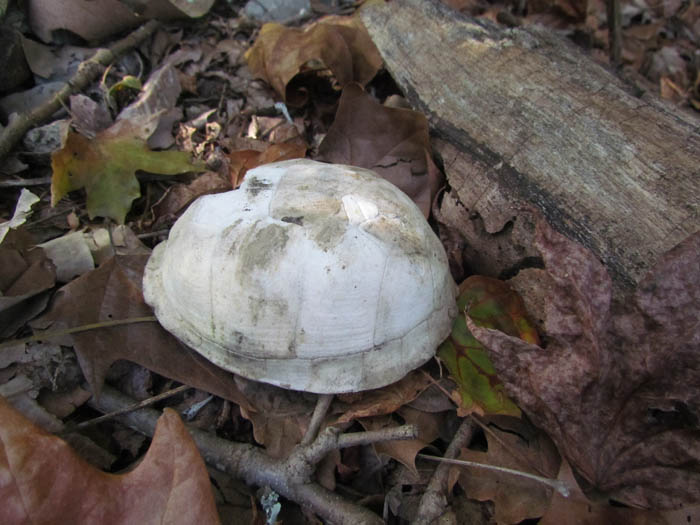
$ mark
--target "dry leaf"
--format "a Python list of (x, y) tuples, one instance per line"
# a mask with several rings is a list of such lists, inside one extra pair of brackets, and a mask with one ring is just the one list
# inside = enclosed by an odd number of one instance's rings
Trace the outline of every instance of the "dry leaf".
[(37, 428), (16, 411), (0, 396), (0, 483), (0, 522), (44, 524), (57, 523), (131, 523), (214, 524), (219, 522), (207, 472), (201, 457), (192, 439), (176, 413), (167, 408), (158, 422), (152, 443), (142, 462), (131, 472), (119, 476), (98, 471), (74, 453), (67, 443)]
[(612, 283), (604, 267), (589, 251), (556, 232), (542, 220), (537, 227), (536, 242), (553, 283), (546, 310), (547, 345), (544, 349), (469, 322), (470, 331), (489, 349), (492, 361), (507, 390), (538, 426), (547, 431), (574, 469), (592, 487), (614, 499), (635, 507), (665, 509), (700, 503), (700, 433), (697, 422), (700, 418), (700, 286), (700, 232), (691, 236), (659, 260), (654, 270), (641, 282), (636, 293), (621, 309), (611, 307)]
[[(492, 418), (486, 437), (489, 446), (486, 452), (463, 449), (458, 459), (507, 468), (555, 479), (559, 470), (560, 458), (555, 446), (545, 434), (519, 419), (508, 417)], [(495, 503), (495, 517), (498, 523), (508, 524), (517, 523), (529, 518), (536, 518), (544, 514), (549, 505), (553, 489), (535, 481), (522, 477), (482, 468), (470, 467), (460, 467), (459, 483), (469, 497), (481, 501), (490, 500)]]
[(425, 216), (429, 215), (432, 200), (441, 183), (441, 175), (431, 158), (427, 118), (422, 114), (411, 110), (386, 107), (380, 104), (357, 84), (350, 84), (343, 90), (335, 120), (319, 148), (318, 160), (341, 164), (348, 164), (371, 169), (394, 184), (415, 201)]
[(410, 373), (399, 381), (381, 388), (353, 394), (340, 394), (336, 396), (341, 403), (337, 404), (342, 407), (342, 400), (348, 403), (343, 409), (343, 414), (337, 419), (336, 423), (349, 422), (357, 418), (367, 417), (390, 414), (413, 400), (432, 384), (432, 379), (426, 374), (418, 370)]
[[(62, 344), (74, 344), (80, 365), (93, 393), (99, 395), (107, 371), (111, 364), (118, 360), (123, 359), (137, 363), (157, 373), (232, 401), (253, 411), (253, 409), (237, 387), (233, 375), (217, 367), (186, 347), (155, 322), (145, 322), (92, 330), (71, 335), (69, 340)], [(152, 316), (153, 312), (143, 301), (141, 281), (147, 255), (115, 256), (95, 270), (87, 273), (63, 287), (58, 291), (49, 311), (35, 322), (34, 326), (49, 327), (53, 329), (79, 326), (105, 321), (147, 316)]]
[(254, 76), (265, 79), (288, 103), (302, 106), (306, 98), (288, 90), (288, 84), (299, 72), (310, 71), (322, 72), (330, 70), (339, 86), (344, 86), (355, 80), (364, 85), (372, 79), (382, 65), (382, 59), (368, 34), (358, 17), (327, 17), (303, 29), (287, 27), (277, 23), (268, 23), (263, 26), (255, 43), (246, 53), (245, 57)]
[(47, 290), (53, 287), (56, 279), (55, 268), (42, 249), (34, 247), (34, 243), (30, 235), (21, 227), (8, 231), (0, 247), (0, 337), (8, 337), (44, 309), (49, 299)]
[(242, 182), (247, 171), (256, 167), (269, 163), (300, 158), (304, 158), (307, 148), (306, 144), (301, 144), (294, 142), (283, 142), (285, 143), (271, 144), (265, 151), (261, 152), (253, 150), (245, 150), (235, 151), (229, 154), (231, 186), (236, 189)]
[(260, 382), (246, 380), (242, 381), (238, 378), (239, 387), (252, 406), (253, 410), (241, 409), (241, 415), (250, 420), (253, 425), (254, 438), (257, 442), (265, 447), (268, 455), (275, 458), (286, 457), (295, 446), (299, 444), (307, 429), (316, 400), (316, 395), (281, 388)]
[[(377, 454), (382, 454), (392, 458), (401, 463), (413, 473), (417, 480), (419, 475), (415, 465), (416, 456), (421, 450), (429, 445), (431, 441), (425, 441), (421, 439), (413, 439), (409, 440), (401, 440), (377, 442), (372, 445)], [(401, 425), (390, 415), (384, 416), (377, 416), (365, 418), (359, 420), (360, 424), (368, 431), (373, 431), (397, 427)], [(432, 436), (431, 442), (438, 436)]]

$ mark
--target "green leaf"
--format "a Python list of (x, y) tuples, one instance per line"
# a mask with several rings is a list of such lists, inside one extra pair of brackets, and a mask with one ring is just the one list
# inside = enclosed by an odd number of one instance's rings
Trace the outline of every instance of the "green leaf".
[(101, 132), (92, 140), (72, 131), (68, 133), (63, 148), (52, 154), (52, 206), (69, 192), (84, 187), (87, 194), (87, 209), (91, 219), (96, 216), (109, 217), (122, 225), (133, 201), (140, 196), (139, 183), (134, 173), (138, 170), (165, 175), (170, 175), (191, 171), (203, 171), (204, 165), (193, 163), (189, 153), (176, 151), (150, 151), (145, 141), (141, 138), (142, 130), (127, 121), (119, 121), (111, 127)]
[(467, 327), (465, 317), (467, 313), (478, 326), (496, 329), (534, 344), (540, 344), (536, 330), (528, 320), (522, 299), (502, 281), (484, 276), (472, 276), (463, 282), (459, 287), (458, 308), (460, 313), (454, 324), (450, 337), (442, 343), (438, 350), (438, 356), (444, 362), (458, 386), (460, 395), (459, 408), (460, 416), (475, 412), (481, 414), (499, 414), (520, 416), (520, 410), (507, 396), (503, 385), (497, 377), (486, 350), (472, 335)]

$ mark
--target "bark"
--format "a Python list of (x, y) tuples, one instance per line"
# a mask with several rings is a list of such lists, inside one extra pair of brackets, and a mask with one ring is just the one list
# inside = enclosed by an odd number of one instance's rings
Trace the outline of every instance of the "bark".
[(433, 0), (402, 0), (364, 7), (361, 17), (384, 59), (387, 68), (414, 108), (429, 117), (436, 152), (442, 159), (450, 187), (435, 210), (437, 218), (451, 229), (448, 250), (458, 268), (460, 255), (470, 264), (468, 271), (508, 278), (521, 268), (539, 264), (537, 251), (532, 247), (532, 210), (539, 210), (554, 228), (590, 249), (605, 263), (619, 291), (626, 291), (635, 286), (660, 255), (699, 229), (698, 208), (700, 201), (700, 139), (698, 119), (675, 110), (649, 94), (638, 93), (566, 41), (548, 31), (532, 28), (505, 29), (489, 22), (465, 17)]

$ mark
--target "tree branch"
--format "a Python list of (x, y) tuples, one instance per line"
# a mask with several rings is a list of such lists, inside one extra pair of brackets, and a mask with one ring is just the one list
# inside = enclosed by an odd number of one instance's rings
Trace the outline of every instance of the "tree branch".
[[(205, 461), (212, 466), (242, 480), (251, 485), (268, 486), (281, 495), (310, 509), (324, 520), (339, 524), (382, 524), (381, 518), (363, 506), (357, 505), (311, 481), (317, 463), (331, 450), (361, 444), (398, 439), (415, 439), (418, 431), (411, 424), (401, 427), (389, 429), (389, 432), (363, 432), (340, 435), (338, 429), (329, 426), (308, 446), (298, 446), (288, 458), (274, 459), (267, 456), (261, 448), (248, 444), (234, 443), (193, 428), (188, 429)], [(149, 436), (153, 435), (160, 411), (145, 408), (140, 410), (117, 417), (123, 424)], [(116, 390), (105, 385), (99, 399), (91, 399), (89, 404), (101, 412), (112, 412), (133, 404), (133, 400)]]
[(127, 36), (106, 49), (98, 49), (93, 56), (80, 64), (77, 71), (73, 76), (56, 94), (43, 104), (27, 114), (23, 114), (12, 120), (0, 135), (0, 160), (7, 156), (16, 143), (33, 127), (48, 119), (65, 104), (71, 94), (82, 91), (102, 73), (103, 67), (111, 63), (120, 55), (129, 49), (137, 45), (155, 31), (159, 24), (156, 20), (151, 20)]

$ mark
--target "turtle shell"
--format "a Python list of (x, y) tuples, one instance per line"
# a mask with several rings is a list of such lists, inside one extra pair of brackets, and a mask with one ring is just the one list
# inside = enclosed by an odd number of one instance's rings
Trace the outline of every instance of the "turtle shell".
[(218, 366), (249, 378), (292, 389), (321, 393), (353, 392), (380, 387), (398, 380), (433, 356), (437, 345), (449, 334), (456, 311), (455, 289), (443, 247), (416, 205), (394, 185), (363, 168), (304, 160), (293, 160), (263, 166), (250, 171), (238, 190), (199, 197), (175, 223), (167, 240), (155, 248), (144, 271), (144, 295), (163, 327)]

